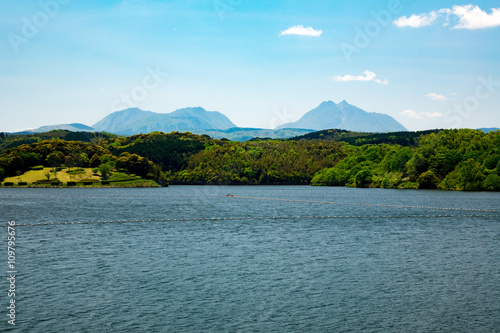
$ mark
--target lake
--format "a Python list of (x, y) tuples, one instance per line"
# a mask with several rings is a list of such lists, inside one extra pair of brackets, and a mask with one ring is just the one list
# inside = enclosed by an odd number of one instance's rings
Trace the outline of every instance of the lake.
[(1, 227), (4, 252), (2, 275), (3, 302), (0, 331), (39, 332), (365, 332), (500, 332), (500, 193), (480, 193), (412, 190), (358, 189), (335, 187), (282, 186), (173, 186), (166, 188), (136, 189), (56, 189), (0, 188), (1, 226), (15, 220), (15, 226), (16, 311), (15, 326), (8, 324), (8, 307), (7, 227)]

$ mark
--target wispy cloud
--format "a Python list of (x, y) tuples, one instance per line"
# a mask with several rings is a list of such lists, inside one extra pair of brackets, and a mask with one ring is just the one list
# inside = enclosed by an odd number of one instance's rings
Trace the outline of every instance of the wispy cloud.
[(418, 119), (429, 118), (433, 118), (442, 117), (443, 115), (442, 113), (436, 112), (431, 112), (433, 113), (427, 112), (417, 112), (413, 110), (407, 109), (409, 110), (405, 110), (399, 114), (406, 116), (410, 118)]
[(403, 16), (393, 21), (394, 25), (401, 27), (408, 27), (417, 28), (430, 25), (437, 21), (438, 18), (443, 18), (444, 20), (443, 26), (449, 26), (450, 15), (459, 19), (458, 23), (451, 28), (456, 29), (467, 29), (471, 30), (478, 29), (491, 28), (500, 26), (500, 8), (492, 8), (490, 13), (488, 13), (476, 5), (469, 4), (461, 6), (455, 5), (451, 9), (445, 8), (427, 13), (418, 14), (414, 14), (409, 17)]
[(393, 22), (396, 26), (401, 27), (408, 27), (417, 28), (430, 25), (441, 15), (441, 11), (435, 12), (437, 11), (431, 11), (433, 12), (416, 15), (415, 14), (408, 17), (404, 16), (397, 19)]
[(297, 25), (287, 29), (281, 32), (280, 36), (287, 35), (293, 35), (308, 36), (317, 37), (321, 36), (321, 35), (323, 31), (321, 30), (316, 30), (311, 27), (309, 27), (305, 28), (305, 27), (301, 25)]
[(369, 70), (365, 70), (367, 71), (363, 71), (364, 75), (359, 75), (357, 76), (353, 75), (337, 76), (333, 76), (331, 80), (341, 82), (352, 81), (371, 81), (375, 82), (379, 84), (387, 85), (389, 81), (385, 80), (382, 80), (376, 79), (376, 74)]
[(438, 101), (446, 101), (447, 99), (444, 95), (433, 93), (428, 93), (430, 94), (426, 94), (425, 96), (433, 100)]

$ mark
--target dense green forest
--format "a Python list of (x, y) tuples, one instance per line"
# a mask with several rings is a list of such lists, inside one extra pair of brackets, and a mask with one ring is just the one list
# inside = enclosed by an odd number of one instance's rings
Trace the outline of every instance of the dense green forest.
[(420, 137), (417, 146), (413, 148), (387, 144), (355, 146), (348, 145), (344, 146), (347, 157), (334, 167), (318, 172), (311, 181), (313, 185), (330, 185), (345, 184), (349, 186), (366, 187), (401, 188), (417, 188), (455, 190), (500, 190), (500, 131), (486, 134), (479, 130), (464, 130), (445, 130)]
[(126, 152), (140, 155), (152, 160), (166, 171), (172, 182), (188, 183), (239, 184), (305, 183), (309, 183), (316, 172), (324, 168), (334, 166), (342, 157), (339, 143), (322, 141), (310, 142), (275, 140), (255, 140), (244, 142), (237, 142), (213, 139), (208, 136), (174, 132), (169, 134), (155, 132), (150, 134), (140, 134), (129, 137), (113, 138), (103, 142), (113, 154), (118, 155)]
[(246, 184), (309, 183), (316, 172), (335, 165), (344, 157), (341, 150), (341, 144), (334, 142), (319, 141), (313, 142), (264, 140), (266, 141), (228, 142), (214, 143), (189, 158), (187, 167), (183, 170), (172, 175), (172, 178), (179, 181), (217, 183)]
[(142, 156), (153, 161), (163, 169), (172, 172), (179, 171), (187, 167), (188, 161), (191, 156), (205, 149), (206, 145), (221, 144), (225, 141), (215, 140), (206, 135), (196, 135), (189, 133), (182, 133), (174, 132), (167, 134), (158, 132), (154, 132), (149, 134), (140, 134), (127, 137), (122, 137), (110, 138), (101, 142), (114, 154), (119, 155), (125, 152)]
[[(168, 134), (156, 132), (125, 137), (102, 134), (71, 134), (66, 131), (54, 131), (44, 134), (53, 136), (51, 140), (40, 140), (44, 136), (36, 137), (36, 142), (17, 145), (0, 153), (0, 178), (22, 173), (37, 165), (53, 166), (57, 165), (98, 167), (105, 164), (151, 179), (162, 180), (165, 176), (171, 183), (252, 184), (302, 184), (394, 188), (416, 188), (454, 190), (500, 190), (500, 131), (485, 133), (479, 130), (442, 130), (372, 134), (335, 130), (322, 131), (287, 140), (264, 140), (256, 139), (244, 142), (212, 139), (208, 136), (174, 132)], [(2, 137), (12, 145), (18, 140)], [(65, 141), (56, 136), (57, 132), (64, 134)], [(16, 138), (23, 141), (27, 137)]]
[(6, 149), (13, 148), (26, 144), (36, 143), (44, 140), (59, 139), (70, 141), (78, 141), (99, 144), (102, 140), (116, 137), (116, 135), (102, 132), (73, 132), (66, 130), (53, 130), (49, 132), (28, 134), (13, 135), (13, 134), (0, 133), (0, 152)]
[(291, 140), (323, 140), (340, 141), (345, 142), (351, 145), (359, 146), (369, 144), (386, 144), (406, 146), (416, 146), (421, 136), (439, 132), (441, 130), (431, 130), (411, 132), (410, 131), (402, 132), (380, 133), (364, 133), (335, 129), (328, 130), (324, 130), (310, 133), (290, 139)]

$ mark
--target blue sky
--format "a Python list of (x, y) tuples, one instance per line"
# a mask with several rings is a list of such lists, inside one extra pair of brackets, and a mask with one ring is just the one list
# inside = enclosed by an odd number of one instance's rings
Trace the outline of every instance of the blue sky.
[(409, 129), (500, 127), (500, 4), (496, 1), (459, 2), (453, 1), (308, 1), (210, 0), (156, 1), (142, 0), (104, 1), (48, 0), (34, 1), (4, 0), (0, 5), (0, 131), (13, 131), (53, 124), (77, 122), (92, 125), (111, 112), (130, 107), (164, 113), (183, 107), (198, 106), (224, 113), (238, 126), (272, 128), (286, 122), (294, 121), (323, 101), (332, 100), (337, 103), (344, 100), (367, 111), (389, 114)]

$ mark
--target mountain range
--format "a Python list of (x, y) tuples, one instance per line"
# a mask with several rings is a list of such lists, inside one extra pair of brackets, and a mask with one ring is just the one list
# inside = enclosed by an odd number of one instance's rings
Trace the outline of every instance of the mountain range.
[(124, 135), (131, 135), (141, 133), (149, 133), (155, 131), (169, 132), (176, 131), (188, 131), (214, 129), (221, 130), (237, 127), (226, 116), (219, 112), (215, 111), (207, 111), (199, 106), (194, 108), (185, 108), (177, 110), (171, 113), (156, 113), (149, 111), (143, 111), (137, 108), (132, 108), (120, 111), (114, 112), (92, 126), (95, 130)]
[(252, 137), (258, 137), (283, 138), (296, 136), (319, 130), (330, 129), (341, 129), (359, 132), (385, 132), (408, 131), (405, 127), (388, 115), (379, 113), (370, 113), (347, 103), (345, 100), (337, 104), (331, 101), (324, 102), (314, 109), (308, 112), (296, 122), (284, 124), (273, 130), (265, 129), (238, 128), (228, 117), (217, 111), (207, 111), (200, 107), (183, 108), (170, 113), (157, 113), (136, 108), (131, 108), (111, 113), (90, 127), (86, 125), (77, 123), (46, 126), (40, 128), (18, 133), (36, 133), (49, 131), (55, 129), (66, 129), (72, 131), (100, 131), (123, 135), (129, 135), (159, 131), (168, 133), (174, 131), (188, 131), (199, 134), (207, 134), (215, 138), (225, 137), (234, 140), (246, 140)]

